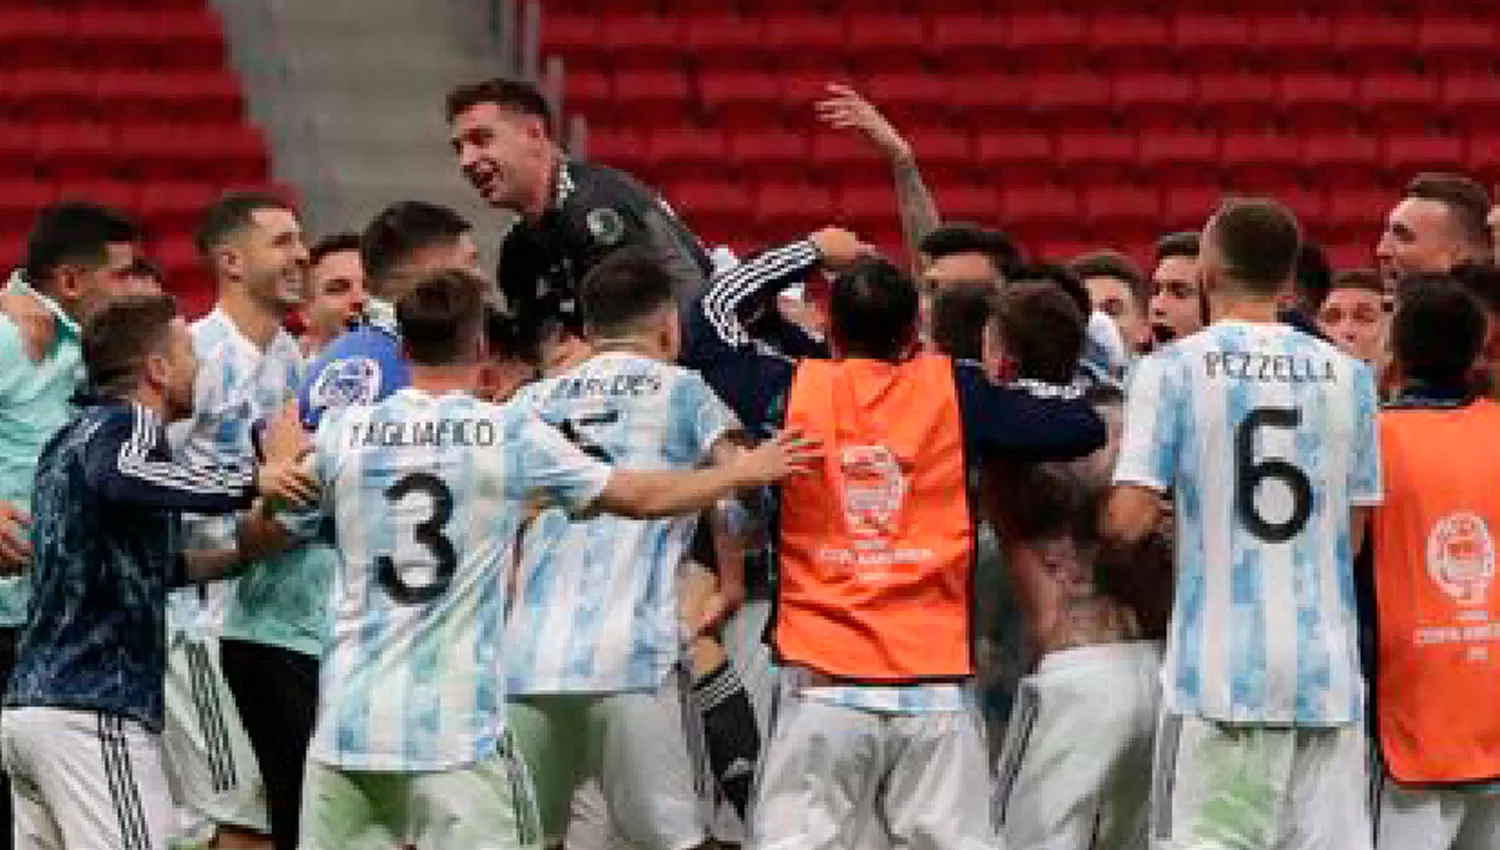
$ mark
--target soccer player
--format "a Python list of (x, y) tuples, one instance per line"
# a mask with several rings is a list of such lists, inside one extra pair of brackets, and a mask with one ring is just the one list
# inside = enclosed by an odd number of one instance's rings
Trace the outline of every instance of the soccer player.
[[(917, 344), (918, 296), (915, 282), (885, 261), (863, 260), (834, 279), (831, 296), (831, 344), (839, 359), (790, 361), (757, 348), (742, 323), (774, 297), (787, 278), (752, 287), (731, 275), (716, 280), (692, 317), (690, 359), (752, 431), (785, 423), (818, 434), (828, 451), (817, 473), (781, 485), (773, 643), (783, 669), (783, 693), (763, 763), (752, 813), (751, 844), (762, 849), (859, 846), (865, 839), (938, 848), (992, 846), (998, 841), (988, 814), (989, 770), (969, 680), (972, 674), (970, 589), (974, 525), (969, 506), (967, 459), (1005, 455), (1042, 460), (1068, 458), (1093, 451), (1104, 442), (1104, 425), (1084, 403), (990, 384), (979, 365), (935, 356), (911, 356)], [(801, 241), (768, 253), (787, 276), (803, 273), (820, 260), (815, 244)]]
[(1447, 273), (1462, 263), (1485, 263), (1491, 260), (1491, 244), (1487, 220), (1491, 209), (1489, 195), (1482, 185), (1463, 175), (1444, 173), (1424, 173), (1416, 176), (1407, 186), (1403, 198), (1390, 212), (1375, 252), (1377, 266), (1389, 292), (1395, 294), (1397, 285), (1403, 278), (1422, 273)]
[(425, 273), (442, 268), (478, 269), (479, 257), (469, 222), (449, 208), (418, 201), (394, 203), (373, 218), (360, 238), (360, 256), (369, 289), (361, 323), (330, 343), (311, 365), (298, 397), (305, 426), (315, 430), (325, 409), (376, 402), (410, 383), (408, 368), (402, 356), (399, 334), (395, 322), (394, 305)]
[(571, 334), (580, 332), (579, 285), (591, 268), (614, 251), (627, 246), (649, 251), (673, 277), (680, 299), (700, 293), (713, 266), (704, 248), (664, 202), (630, 175), (599, 165), (569, 158), (560, 145), (552, 109), (535, 85), (521, 80), (497, 78), (456, 87), (448, 94), (445, 106), (451, 146), (461, 172), (489, 206), (514, 213), (518, 218), (505, 234), (497, 276), (510, 316), (524, 333), (522, 340), (528, 359), (548, 359), (536, 349), (545, 341), (544, 333), (554, 321)]
[(1379, 371), (1385, 358), (1386, 337), (1390, 321), (1385, 305), (1384, 286), (1378, 274), (1372, 270), (1352, 270), (1335, 275), (1332, 286), (1317, 315), (1318, 326), (1322, 333), (1343, 351)]
[(1112, 251), (1099, 251), (1080, 256), (1069, 262), (1068, 268), (1081, 279), (1089, 292), (1093, 308), (1112, 318), (1132, 357), (1146, 350), (1150, 340), (1150, 329), (1147, 319), (1147, 306), (1150, 299), (1149, 285), (1137, 267), (1127, 257)]
[[(1120, 454), (1105, 517), (1106, 545), (1127, 553), (1157, 527), (1165, 492), (1174, 498), (1176, 544), (1175, 596), (1163, 673), (1163, 714), (1158, 733), (1152, 793), (1152, 838), (1160, 848), (1338, 848), (1348, 850), (1370, 847), (1365, 775), (1364, 700), (1357, 649), (1352, 566), (1371, 507), (1381, 500), (1374, 380), (1368, 368), (1324, 342), (1277, 321), (1277, 298), (1291, 285), (1301, 232), (1292, 214), (1271, 200), (1229, 200), (1211, 217), (1201, 242), (1201, 274), (1217, 321), (1140, 362), (1130, 384)], [(1126, 556), (1114, 561), (1114, 570), (1150, 568), (1150, 561)]]
[[(140, 230), (120, 214), (88, 203), (66, 203), (41, 211), (29, 236), (23, 266), (11, 275), (0, 301), (0, 431), (0, 572), (10, 574), (24, 569), (31, 557), (29, 514), (35, 467), (45, 442), (67, 421), (72, 411), (71, 399), (81, 384), (80, 324), (105, 303), (128, 290), (127, 272), (135, 256)], [(0, 579), (0, 684), (9, 680), (18, 629), (26, 622), (28, 580), (13, 576)], [(0, 848), (10, 848), (12, 836), (9, 792), (0, 777)]]
[[(192, 813), (227, 832), (271, 834), (278, 848), (294, 847), (303, 758), (312, 729), (319, 654), (325, 625), (325, 600), (334, 554), (327, 546), (313, 546), (252, 564), (234, 579), (180, 590), (174, 598), (172, 656), (168, 669), (169, 753), (182, 799)], [(195, 353), (204, 366), (196, 381), (193, 412), (181, 435), (182, 457), (200, 465), (251, 465), (256, 455), (257, 430), (293, 400), (306, 366), (299, 345), (283, 327), (287, 316), (304, 298), (309, 257), (297, 213), (280, 198), (258, 193), (230, 193), (209, 206), (200, 220), (196, 247), (216, 277), (219, 299), (213, 311), (192, 325)], [(233, 518), (209, 517), (189, 521), (187, 530), (196, 548), (232, 549)]]
[(514, 751), (505, 716), (508, 640), (503, 636), (507, 569), (528, 498), (583, 514), (602, 510), (642, 519), (695, 511), (737, 488), (773, 482), (807, 460), (804, 444), (791, 434), (707, 471), (614, 471), (519, 403), (498, 407), (472, 397), (484, 359), (482, 293), (487, 283), (470, 273), (450, 269), (423, 280), (397, 305), (399, 327), (412, 370), (412, 384), (379, 402), (333, 412), (319, 427), (314, 464), (342, 556), (334, 588), (332, 640), (324, 660), (318, 728), (309, 765), (303, 850), (374, 848), (538, 847), (541, 841), (526, 768)]
[(302, 341), (305, 353), (310, 357), (316, 356), (331, 342), (350, 329), (363, 313), (366, 294), (365, 277), (360, 255), (360, 235), (352, 232), (342, 232), (329, 235), (318, 241), (310, 251), (307, 300), (303, 310), (307, 329)]
[(1151, 347), (1155, 348), (1199, 331), (1209, 322), (1206, 297), (1201, 289), (1198, 261), (1200, 238), (1198, 232), (1179, 232), (1162, 237), (1155, 246), (1156, 264), (1150, 280), (1152, 294), (1148, 303), (1148, 318), (1151, 335)]
[(1382, 850), (1475, 850), (1500, 846), (1500, 716), (1493, 710), (1500, 665), (1490, 637), (1495, 628), (1492, 612), (1500, 605), (1500, 587), (1493, 580), (1500, 500), (1494, 484), (1500, 471), (1500, 405), (1471, 393), (1468, 374), (1484, 340), (1485, 318), (1477, 300), (1451, 281), (1427, 280), (1404, 284), (1393, 335), (1397, 370), (1403, 382), (1397, 397), (1380, 415), (1381, 454), (1387, 489), (1385, 501), (1375, 512), (1371, 530), (1378, 632), (1373, 699), (1382, 773), (1376, 811), (1376, 846)]
[[(633, 846), (649, 850), (678, 850), (703, 844), (708, 837), (685, 728), (678, 576), (697, 522), (694, 516), (643, 523), (609, 516), (573, 523), (564, 510), (543, 510), (523, 540), (516, 598), (505, 633), (510, 660), (511, 720), (537, 785), (543, 825), (550, 843), (561, 843), (570, 798), (585, 776), (598, 778), (615, 831)], [(647, 254), (628, 248), (601, 262), (581, 283), (584, 326), (594, 352), (580, 364), (523, 389), (516, 402), (531, 407), (593, 457), (631, 467), (684, 470), (733, 455), (739, 426), (733, 414), (697, 374), (675, 365), (680, 346), (679, 321), (672, 280)]]
[[(1117, 444), (1120, 394), (1112, 385), (1093, 384), (1085, 394), (1110, 427), (1112, 442), (1093, 454), (1072, 462), (1035, 465), (999, 462), (986, 466), (984, 504), (1001, 540), (1004, 561), (1023, 613), (1033, 672), (1021, 680), (1004, 749), (997, 766), (996, 813), (1008, 850), (1083, 850), (1090, 847), (1145, 848), (1151, 747), (1156, 715), (1160, 655), (1155, 639), (1163, 632), (1164, 597), (1145, 613), (1107, 591), (1094, 579), (1099, 566), (1098, 514), (1109, 485)], [(1060, 389), (1074, 383), (1083, 341), (1083, 312), (1052, 282), (1021, 279), (1010, 282), (989, 327), (992, 351), (1009, 362), (1018, 379)], [(1171, 581), (1167, 549), (1158, 545), (1151, 553), (1158, 561), (1155, 575)], [(1157, 597), (1170, 595), (1158, 582)]]
[(296, 464), (305, 441), (291, 416), (267, 431), (267, 463), (260, 468), (202, 468), (170, 461), (163, 425), (191, 409), (195, 364), (192, 338), (169, 296), (123, 296), (90, 316), (83, 335), (82, 356), (95, 402), (83, 410), (47, 444), (37, 467), (35, 550), (31, 575), (33, 618), (23, 627), (0, 729), (0, 751), (13, 784), (17, 845), (23, 848), (79, 847), (166, 850), (172, 815), (160, 747), (168, 588), (188, 577), (217, 574), (243, 560), (244, 552), (183, 552), (178, 512), (227, 513), (247, 508), (256, 494), (296, 500), (316, 498), (316, 488)]

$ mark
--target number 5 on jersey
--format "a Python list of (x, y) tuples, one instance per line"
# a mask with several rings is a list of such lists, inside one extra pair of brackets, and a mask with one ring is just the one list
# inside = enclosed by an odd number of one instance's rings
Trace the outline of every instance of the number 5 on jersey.
[(393, 600), (402, 604), (425, 604), (438, 598), (446, 591), (454, 576), (458, 560), (456, 549), (445, 533), (447, 524), (452, 517), (454, 502), (451, 490), (442, 479), (430, 473), (418, 472), (405, 475), (383, 493), (393, 509), (412, 496), (426, 496), (431, 507), (426, 519), (416, 524), (411, 531), (412, 539), (431, 554), (434, 578), (428, 583), (409, 583), (403, 575), (414, 565), (404, 563), (400, 568), (392, 554), (378, 556), (375, 562), (379, 584)]

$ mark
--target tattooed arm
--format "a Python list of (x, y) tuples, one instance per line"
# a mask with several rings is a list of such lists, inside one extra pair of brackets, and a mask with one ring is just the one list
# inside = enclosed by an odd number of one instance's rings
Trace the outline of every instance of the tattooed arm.
[(831, 97), (816, 104), (818, 115), (825, 124), (837, 129), (854, 129), (866, 137), (887, 156), (892, 169), (902, 226), (914, 274), (919, 274), (918, 261), (921, 240), (939, 225), (939, 215), (935, 202), (922, 177), (910, 145), (878, 109), (848, 86), (832, 84), (828, 86)]

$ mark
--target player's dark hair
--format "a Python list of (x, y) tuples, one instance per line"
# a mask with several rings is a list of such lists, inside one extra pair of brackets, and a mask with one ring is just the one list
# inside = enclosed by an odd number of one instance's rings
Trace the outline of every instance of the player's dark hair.
[(460, 365), (472, 358), (485, 327), (486, 317), (484, 293), (488, 283), (468, 270), (442, 269), (422, 278), (396, 305), (397, 320), (406, 354), (413, 363), (422, 366), (443, 366)]
[(341, 231), (324, 236), (313, 245), (309, 252), (311, 265), (316, 265), (330, 255), (338, 253), (349, 252), (359, 253), (361, 249), (361, 236), (351, 231)]
[(1489, 315), (1500, 315), (1500, 265), (1489, 263), (1463, 263), (1453, 269), (1452, 276), (1472, 295), (1477, 299)]
[(1199, 256), (1201, 239), (1201, 234), (1196, 231), (1183, 231), (1165, 235), (1158, 240), (1154, 247), (1155, 262), (1159, 264), (1168, 259), (1179, 257), (1195, 259)]
[(1477, 259), (1489, 259), (1491, 251), (1490, 236), (1487, 220), (1491, 207), (1490, 195), (1480, 183), (1464, 175), (1452, 173), (1430, 172), (1418, 174), (1407, 186), (1405, 196), (1438, 202), (1448, 210), (1469, 249)]
[(612, 253), (593, 268), (580, 283), (580, 300), (586, 332), (589, 336), (606, 337), (631, 334), (642, 320), (675, 303), (672, 279), (652, 255), (642, 249), (624, 248)]
[(1067, 384), (1072, 380), (1083, 351), (1086, 314), (1079, 310), (1076, 301), (1053, 284), (1044, 280), (1024, 280), (1009, 285), (1001, 295), (996, 313), (999, 332), (1005, 353), (1015, 361), (1021, 377), (1053, 384)]
[(448, 207), (421, 201), (401, 201), (388, 206), (373, 218), (360, 237), (359, 246), (362, 265), (371, 291), (383, 295), (385, 282), (393, 270), (417, 252), (436, 245), (449, 245), (473, 228), (468, 221)]
[(81, 338), (82, 356), (91, 393), (101, 398), (115, 400), (124, 399), (137, 388), (144, 364), (148, 356), (161, 350), (169, 338), (168, 328), (177, 315), (177, 304), (169, 294), (123, 296), (110, 300), (86, 321)]
[(1485, 340), (1487, 325), (1482, 306), (1465, 288), (1454, 281), (1436, 276), (1425, 277), (1404, 282), (1400, 303), (1392, 325), (1392, 340), (1396, 363), (1404, 381), (1417, 381), (1441, 387), (1457, 388), (1466, 386), (1470, 372)]
[(527, 81), (501, 77), (497, 77), (473, 83), (460, 85), (450, 90), (445, 101), (445, 116), (450, 124), (458, 115), (479, 104), (489, 103), (508, 110), (535, 117), (540, 119), (549, 137), (555, 136), (555, 121), (550, 106), (538, 87)]
[(73, 264), (96, 268), (108, 262), (108, 244), (134, 243), (141, 238), (141, 231), (129, 218), (114, 210), (88, 202), (68, 202), (45, 208), (37, 215), (28, 239), (23, 267), (26, 282), (42, 291), (51, 292), (53, 274), (60, 266)]
[(1282, 292), (1293, 275), (1300, 249), (1301, 231), (1295, 216), (1282, 204), (1271, 199), (1232, 198), (1225, 201), (1214, 215), (1208, 233), (1226, 275), (1247, 293), (1263, 297), (1274, 297)]
[(213, 251), (222, 246), (227, 239), (251, 224), (255, 213), (262, 210), (294, 210), (288, 201), (271, 193), (258, 191), (237, 191), (227, 193), (208, 206), (201, 215), (194, 237), (194, 245), (200, 256), (207, 260), (211, 258)]
[(1001, 279), (1007, 278), (1012, 270), (1022, 262), (1021, 252), (1012, 239), (1002, 232), (967, 223), (955, 223), (938, 227), (922, 238), (919, 244), (919, 251), (933, 259), (959, 254), (976, 253), (986, 256), (991, 262)]
[(1113, 278), (1126, 284), (1133, 298), (1142, 312), (1146, 309), (1150, 296), (1149, 282), (1140, 270), (1128, 257), (1115, 251), (1102, 250), (1080, 255), (1069, 262), (1065, 267), (1082, 281), (1097, 277)]
[(907, 351), (914, 337), (918, 312), (918, 296), (916, 286), (910, 277), (888, 261), (881, 259), (866, 259), (858, 262), (836, 277), (832, 283), (829, 303), (831, 336), (846, 356), (878, 360), (895, 361)]
[(980, 283), (964, 283), (945, 287), (937, 293), (932, 302), (930, 318), (932, 341), (941, 352), (952, 358), (978, 361), (982, 357), (984, 329), (992, 317), (999, 301), (999, 287)]
[(1359, 290), (1384, 295), (1385, 289), (1383, 280), (1376, 270), (1368, 268), (1359, 268), (1340, 272), (1333, 276), (1330, 292), (1349, 289)]
[(137, 257), (129, 267), (127, 272), (131, 277), (151, 279), (159, 284), (165, 282), (164, 274), (160, 265), (145, 257)]
[(1315, 314), (1321, 307), (1333, 286), (1333, 273), (1325, 251), (1316, 243), (1302, 242), (1297, 255), (1295, 274), (1295, 289), (1299, 306), (1308, 313)]
[(1086, 287), (1078, 275), (1065, 267), (1047, 263), (1038, 263), (1023, 266), (1015, 270), (1011, 282), (1022, 281), (1040, 282), (1052, 285), (1072, 300), (1081, 314), (1086, 317), (1092, 312), (1092, 303)]

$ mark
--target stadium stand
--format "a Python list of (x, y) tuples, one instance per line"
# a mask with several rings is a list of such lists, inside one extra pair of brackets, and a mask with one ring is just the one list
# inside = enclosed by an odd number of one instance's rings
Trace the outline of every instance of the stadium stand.
[[(878, 158), (817, 131), (810, 106), (825, 81), (852, 82), (898, 121), (910, 137), (942, 207), (971, 209), (978, 186), (997, 193), (1001, 204), (984, 218), (1029, 238), (1031, 248), (1055, 253), (1080, 239), (1111, 242), (1144, 260), (1152, 220), (1201, 221), (1220, 191), (1273, 191), (1296, 201), (1308, 228), (1339, 257), (1368, 261), (1371, 238), (1396, 189), (1414, 169), (1464, 164), (1484, 180), (1500, 175), (1489, 149), (1500, 108), (1500, 77), (1492, 48), (1497, 24), (1491, 7), (1462, 0), (1441, 0), (1416, 9), (1385, 3), (1334, 2), (1311, 7), (1280, 0), (1238, 4), (1234, 14), (1201, 11), (1199, 4), (1168, 2), (1145, 12), (1117, 0), (1092, 0), (1059, 12), (1044, 3), (937, 0), (875, 11), (851, 0), (804, 4), (719, 2), (667, 5), (646, 0), (547, 2), (542, 27), (544, 51), (565, 60), (566, 109), (590, 120), (591, 156), (634, 170), (661, 187), (708, 240), (743, 246), (779, 239), (798, 203), (866, 197), (888, 179)], [(707, 216), (693, 208), (707, 176), (730, 180), (754, 210), (748, 228), (718, 193)], [(789, 164), (808, 168), (814, 185), (787, 186)], [(733, 153), (723, 165), (703, 161), (711, 147)], [(874, 234), (889, 249), (898, 241), (890, 232)], [(704, 145), (690, 151), (665, 139)]]

